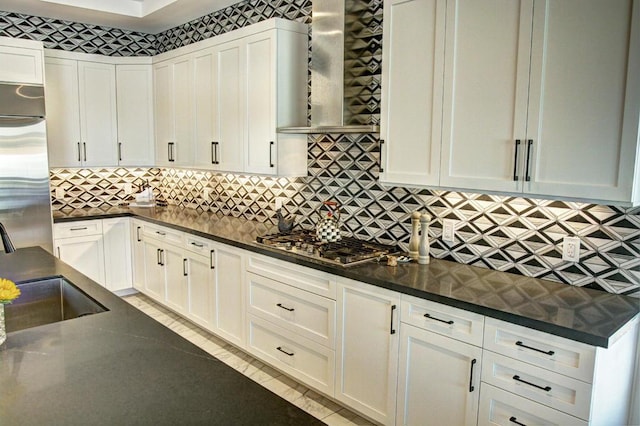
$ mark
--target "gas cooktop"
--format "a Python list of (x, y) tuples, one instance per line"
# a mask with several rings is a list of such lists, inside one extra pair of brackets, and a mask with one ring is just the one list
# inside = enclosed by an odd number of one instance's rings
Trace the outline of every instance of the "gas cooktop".
[(314, 230), (301, 229), (286, 233), (269, 234), (257, 237), (256, 241), (260, 244), (279, 249), (332, 264), (344, 266), (349, 266), (391, 254), (400, 252), (397, 246), (365, 241), (352, 237), (343, 237), (339, 242), (324, 243), (317, 240)]

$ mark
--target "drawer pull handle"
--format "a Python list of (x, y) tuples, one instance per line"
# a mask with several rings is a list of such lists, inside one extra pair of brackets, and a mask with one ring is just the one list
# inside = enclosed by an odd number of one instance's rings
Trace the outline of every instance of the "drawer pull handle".
[(204, 244), (202, 244), (198, 243), (194, 242), (189, 243), (194, 246), (199, 248), (203, 248), (204, 246)]
[(390, 334), (392, 335), (396, 333), (396, 331), (394, 328), (394, 311), (395, 311), (397, 307), (396, 305), (392, 305), (391, 307), (390, 324)]
[(525, 345), (522, 341), (517, 341), (516, 340), (515, 345), (532, 350), (538, 352), (551, 356), (555, 354), (555, 352), (553, 351), (546, 351), (529, 346)]
[(519, 377), (521, 376), (515, 375), (513, 377), (514, 380), (528, 385), (545, 391), (548, 392), (552, 390), (553, 389), (549, 386), (547, 386), (543, 387), (530, 382), (524, 380)]
[(477, 362), (476, 358), (471, 360), (470, 371), (469, 391), (469, 393), (473, 392), (475, 388), (473, 385), (473, 379), (474, 367)]
[(291, 312), (295, 311), (295, 308), (288, 308), (284, 306), (280, 303), (279, 303), (275, 306), (277, 306), (287, 311)]
[(454, 321), (452, 320), (448, 320), (448, 321), (431, 316), (429, 313), (427, 313), (423, 315), (425, 316), (423, 317), (430, 319), (444, 323), (448, 324), (449, 325), (453, 325), (454, 323)]
[(509, 421), (516, 424), (517, 425), (522, 426), (526, 426), (526, 425), (520, 422), (518, 422), (516, 417), (515, 416), (511, 416), (509, 419)]
[(279, 351), (291, 357), (292, 357), (296, 354), (288, 352), (283, 349), (279, 346), (279, 347), (275, 348)]
[(79, 227), (77, 228), (70, 228), (70, 231), (77, 231), (86, 230), (89, 228), (85, 227)]
[(155, 231), (155, 233), (159, 235), (164, 236), (166, 235), (166, 233), (158, 231)]

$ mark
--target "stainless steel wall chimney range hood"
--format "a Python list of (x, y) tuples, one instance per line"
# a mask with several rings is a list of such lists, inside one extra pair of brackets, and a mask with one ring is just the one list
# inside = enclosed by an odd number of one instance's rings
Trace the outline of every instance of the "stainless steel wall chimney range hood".
[[(379, 133), (379, 126), (367, 122), (371, 115), (353, 114), (353, 108), (347, 108), (348, 97), (345, 92), (345, 82), (348, 87), (355, 73), (345, 72), (345, 30), (347, 22), (354, 23), (366, 2), (359, 0), (313, 0), (312, 4), (311, 67), (311, 127), (283, 127), (276, 129), (279, 133), (308, 134), (339, 133)], [(359, 37), (347, 31), (346, 38)]]

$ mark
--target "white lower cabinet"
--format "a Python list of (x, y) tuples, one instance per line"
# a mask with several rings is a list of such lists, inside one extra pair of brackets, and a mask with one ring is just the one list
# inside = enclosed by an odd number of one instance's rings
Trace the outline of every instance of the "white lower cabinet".
[(144, 291), (145, 281), (146, 281), (145, 274), (145, 257), (144, 244), (142, 238), (142, 232), (143, 222), (132, 218), (131, 223), (132, 251), (132, 280), (133, 288), (139, 291)]
[(85, 235), (54, 240), (55, 252), (57, 257), (94, 281), (104, 286), (105, 281), (104, 252), (102, 234)]
[(175, 246), (170, 244), (166, 244), (162, 246), (160, 255), (161, 265), (164, 269), (165, 301), (167, 306), (177, 312), (183, 314), (188, 314), (189, 292), (187, 287), (188, 283), (187, 260), (183, 255), (182, 247)]
[(113, 292), (128, 289), (132, 287), (132, 262), (131, 244), (130, 223), (128, 218), (102, 219), (104, 254), (105, 276), (105, 285), (107, 289)]
[(336, 377), (335, 398), (383, 425), (391, 425), (395, 423), (396, 392), (399, 336), (399, 321), (398, 308), (400, 304), (400, 297), (398, 293), (351, 280), (338, 279), (337, 313)]

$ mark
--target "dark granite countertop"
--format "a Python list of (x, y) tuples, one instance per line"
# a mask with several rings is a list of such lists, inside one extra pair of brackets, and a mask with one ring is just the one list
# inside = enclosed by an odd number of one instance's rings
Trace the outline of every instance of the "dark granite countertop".
[(640, 313), (640, 299), (492, 270), (432, 258), (429, 265), (407, 264), (391, 267), (373, 262), (347, 268), (329, 265), (279, 250), (261, 246), (255, 243), (255, 236), (277, 231), (276, 226), (215, 214), (170, 206), (165, 208), (133, 208), (117, 207), (105, 209), (79, 210), (68, 213), (54, 212), (54, 222), (59, 222), (83, 219), (131, 216), (270, 256), (421, 298), (434, 301), (592, 345), (607, 347), (617, 338), (616, 333)]
[(0, 254), (0, 276), (19, 282), (45, 277), (63, 276), (110, 311), (14, 332), (9, 331), (7, 342), (0, 347), (0, 422), (3, 426), (16, 425), (129, 425), (140, 424), (273, 425), (306, 425), (323, 423), (262, 387), (163, 326), (40, 248), (22, 248), (11, 254)]

